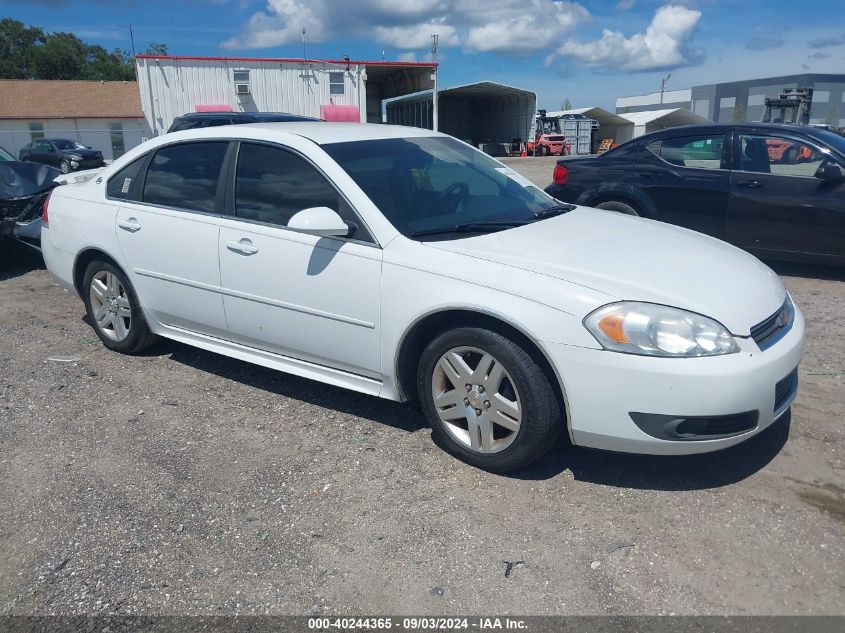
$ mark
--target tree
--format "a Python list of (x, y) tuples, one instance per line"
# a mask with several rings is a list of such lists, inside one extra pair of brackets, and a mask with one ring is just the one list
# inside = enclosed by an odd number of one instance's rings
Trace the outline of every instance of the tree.
[(150, 55), (159, 56), (168, 56), (168, 51), (166, 43), (152, 41), (154, 42), (150, 42), (144, 54)]
[(31, 70), (37, 79), (63, 80), (80, 78), (86, 64), (86, 45), (74, 35), (69, 33), (52, 33), (47, 36), (43, 44), (33, 48), (30, 54)]
[(44, 42), (45, 34), (40, 27), (27, 27), (22, 22), (8, 18), (2, 18), (0, 22), (0, 78), (17, 79), (25, 79), (33, 77), (29, 65), (31, 52), (36, 45)]
[(561, 107), (561, 109), (565, 111), (573, 109), (572, 108), (572, 104), (568, 97), (565, 97)]
[[(0, 20), (0, 79), (49, 79), (134, 80), (134, 64), (128, 53), (119, 49), (109, 52), (100, 45), (85, 43), (72, 33), (45, 33), (40, 27), (28, 26), (18, 21), (6, 18)], [(157, 50), (167, 49), (162, 43)]]
[(746, 107), (742, 104), (737, 104), (734, 110), (732, 117), (732, 122), (740, 123), (746, 121), (747, 117), (747, 112)]

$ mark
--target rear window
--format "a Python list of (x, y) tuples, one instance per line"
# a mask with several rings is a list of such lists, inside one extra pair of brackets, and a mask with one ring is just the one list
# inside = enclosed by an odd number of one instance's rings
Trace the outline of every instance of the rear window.
[(109, 198), (128, 200), (139, 200), (141, 169), (147, 157), (143, 156), (130, 163), (115, 174), (107, 183), (106, 194)]
[(221, 169), (229, 142), (192, 142), (165, 147), (157, 151), (149, 165), (143, 191), (143, 202), (182, 209), (211, 213), (216, 212), (216, 192)]

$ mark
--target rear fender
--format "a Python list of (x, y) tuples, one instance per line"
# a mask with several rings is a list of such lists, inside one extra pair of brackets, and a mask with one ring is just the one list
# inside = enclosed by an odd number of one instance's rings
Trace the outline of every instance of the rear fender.
[(586, 206), (593, 206), (609, 200), (632, 203), (642, 216), (652, 218), (656, 217), (657, 210), (650, 197), (641, 190), (629, 183), (619, 182), (601, 182), (586, 190), (579, 197), (575, 203)]

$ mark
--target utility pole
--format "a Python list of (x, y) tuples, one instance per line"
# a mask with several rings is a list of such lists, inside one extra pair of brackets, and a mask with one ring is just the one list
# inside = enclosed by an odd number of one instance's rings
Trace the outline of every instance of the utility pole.
[(660, 100), (660, 109), (662, 109), (664, 101), (664, 95), (665, 89), (672, 75), (669, 72), (666, 77), (661, 79)]
[[(435, 65), (432, 69), (431, 79), (433, 84), (432, 103), (432, 127), (433, 131), (438, 131), (439, 123), (439, 106), (438, 85), (437, 78), (438, 70)], [(431, 63), (437, 64), (437, 51), (439, 40), (439, 34), (431, 34)]]
[(303, 62), (305, 62), (307, 58), (306, 53), (306, 29), (303, 25), (302, 30), (302, 35), (303, 57)]

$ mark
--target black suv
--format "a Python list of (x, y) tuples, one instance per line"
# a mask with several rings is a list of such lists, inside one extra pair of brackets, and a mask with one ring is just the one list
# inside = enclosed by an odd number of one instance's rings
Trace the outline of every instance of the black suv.
[(246, 112), (202, 112), (198, 113), (189, 113), (175, 118), (167, 133), (199, 128), (212, 127), (225, 125), (236, 124), (277, 122), (318, 121), (322, 119), (284, 113)]
[(72, 171), (97, 168), (105, 165), (102, 152), (87, 147), (76, 141), (65, 139), (40, 139), (32, 142), (22, 148), (19, 153), (20, 161), (36, 162), (56, 167), (63, 173), (68, 173)]

